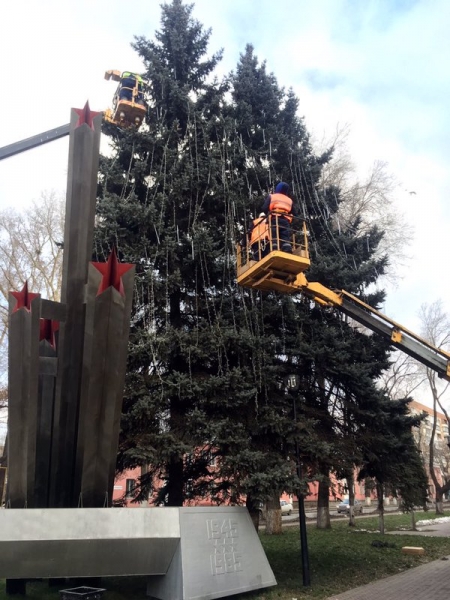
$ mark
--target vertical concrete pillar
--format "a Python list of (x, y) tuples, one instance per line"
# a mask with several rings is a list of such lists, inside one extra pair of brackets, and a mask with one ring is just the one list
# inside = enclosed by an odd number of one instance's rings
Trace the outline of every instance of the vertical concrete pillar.
[(115, 469), (127, 354), (128, 337), (135, 265), (118, 263), (114, 251), (107, 263), (90, 263), (86, 299), (85, 338), (77, 450), (76, 486), (80, 486), (80, 497), (83, 507), (100, 507), (111, 504), (112, 499), (112, 489), (110, 485), (110, 472)]
[[(39, 367), (38, 390), (38, 414), (35, 445), (36, 463), (34, 486), (34, 501), (33, 508), (48, 508), (50, 483), (51, 446), (53, 417), (54, 411), (55, 387), (57, 368), (57, 358), (55, 342), (45, 337), (39, 341)], [(52, 321), (41, 319), (41, 337), (42, 335), (42, 325), (50, 324), (50, 332), (53, 333)]]
[(8, 373), (9, 386), (8, 395), (8, 425), (9, 429), (7, 454), (8, 468), (7, 506), (14, 508), (22, 508), (33, 505), (34, 489), (30, 481), (34, 482), (36, 425), (38, 410), (37, 402), (38, 392), (38, 357), (40, 306), (40, 295), (28, 293), (27, 283), (21, 292), (12, 292), (9, 296), (9, 320)]
[(87, 105), (81, 110), (73, 109), (72, 114), (69, 147), (69, 164), (67, 190), (61, 301), (66, 305), (66, 321), (62, 324), (59, 336), (59, 359), (55, 398), (55, 405), (52, 440), (50, 507), (66, 507), (73, 506), (73, 488), (79, 409), (79, 403), (83, 357), (85, 314), (84, 298), (88, 264), (92, 256), (94, 222), (102, 113), (93, 113)]

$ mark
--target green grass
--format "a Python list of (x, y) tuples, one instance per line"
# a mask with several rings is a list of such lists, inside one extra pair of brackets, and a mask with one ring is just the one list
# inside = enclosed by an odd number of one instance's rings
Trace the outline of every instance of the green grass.
[[(348, 527), (347, 520), (333, 521), (331, 530), (317, 530), (314, 525), (307, 526), (311, 581), (311, 588), (303, 588), (298, 522), (295, 526), (285, 527), (281, 536), (269, 536), (261, 533), (262, 543), (278, 583), (276, 587), (256, 592), (229, 597), (238, 600), (305, 600), (313, 599), (322, 600), (332, 595), (443, 557), (450, 554), (450, 539), (403, 535), (399, 536), (389, 535), (382, 536), (376, 531), (378, 520), (373, 517), (357, 519), (357, 526), (353, 528)], [(145, 600), (145, 578), (116, 578), (104, 580), (103, 585), (109, 591), (104, 595), (105, 600)], [(61, 586), (52, 588), (45, 582), (27, 583), (27, 599), (32, 600), (58, 600)], [(407, 515), (389, 515), (385, 517), (386, 531), (411, 527), (411, 517)], [(415, 546), (419, 545), (425, 548), (425, 556), (402, 555), (401, 548), (406, 545)], [(387, 541), (396, 547), (380, 548), (371, 546), (373, 540)], [(434, 513), (416, 513), (416, 520), (434, 518)], [(0, 581), (0, 600), (11, 598), (6, 596), (4, 581)], [(66, 588), (75, 586), (67, 583)]]
[[(399, 536), (388, 535), (382, 536), (376, 532), (378, 521), (377, 517), (357, 519), (355, 528), (349, 528), (347, 518), (340, 521), (332, 521), (332, 530), (317, 530), (313, 525), (308, 527), (308, 541), (310, 565), (311, 587), (306, 590), (302, 584), (301, 559), (298, 527), (286, 529), (282, 536), (273, 536), (261, 535), (263, 545), (278, 582), (278, 587), (256, 593), (238, 596), (235, 600), (288, 600), (325, 599), (332, 595), (360, 586), (389, 575), (395, 574), (415, 566), (450, 555), (450, 539), (403, 535)], [(390, 515), (385, 518), (386, 532), (411, 527), (411, 515)], [(402, 555), (401, 547), (408, 546), (424, 546), (425, 556)], [(385, 541), (396, 546), (387, 548), (377, 548), (370, 544), (375, 540)], [(416, 513), (416, 520), (433, 518), (433, 513)]]

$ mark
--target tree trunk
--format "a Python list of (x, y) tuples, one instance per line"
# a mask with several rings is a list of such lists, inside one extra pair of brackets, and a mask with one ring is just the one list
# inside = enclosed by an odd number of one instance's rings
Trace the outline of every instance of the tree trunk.
[[(140, 506), (143, 507), (148, 507), (149, 505), (149, 499), (150, 495), (149, 492), (147, 492), (144, 499), (140, 501)], [(141, 480), (142, 482), (142, 478), (148, 473), (148, 465), (146, 464), (141, 466), (140, 470), (140, 474)]]
[(278, 535), (282, 533), (282, 525), (281, 510), (279, 498), (279, 493), (277, 492), (266, 502), (266, 523), (265, 532), (270, 535)]
[(365, 492), (365, 505), (370, 506), (372, 502), (371, 501), (371, 496), (372, 490), (375, 488), (374, 483), (372, 479), (367, 477), (365, 480), (364, 484)]
[(167, 502), (167, 506), (180, 507), (183, 505), (184, 498), (183, 491), (183, 472), (184, 470), (183, 459), (177, 456), (173, 456), (170, 461), (167, 467), (167, 476), (168, 480), (167, 485), (167, 493), (168, 497)]
[(254, 500), (252, 496), (249, 493), (246, 500), (246, 506), (251, 518), (251, 519), (257, 533), (259, 529), (260, 511), (260, 503)]
[(7, 467), (7, 460), (8, 440), (8, 431), (5, 438), (5, 440), (2, 455), (0, 458), (0, 466)]
[(5, 440), (5, 444), (3, 450), (3, 454), (0, 458), (0, 508), (1, 508), (6, 491), (6, 475), (7, 457), (8, 435), (7, 435)]
[(415, 531), (417, 530), (416, 525), (415, 515), (414, 511), (411, 511), (411, 518), (412, 526), (412, 530)]
[(434, 376), (427, 375), (428, 377), (433, 396), (433, 423), (429, 445), (429, 468), (430, 476), (435, 488), (436, 515), (444, 515), (443, 506), (443, 488), (437, 478), (434, 466), (434, 462), (435, 452), (434, 453), (435, 436), (437, 425), (437, 404), (439, 396), (437, 390)]
[(348, 474), (346, 478), (348, 488), (349, 492), (349, 526), (355, 526), (354, 503), (355, 498), (354, 491), (354, 487), (353, 474)]
[(385, 531), (384, 522), (384, 491), (382, 483), (377, 483), (376, 486), (378, 503), (379, 523), (379, 529), (381, 534), (384, 535)]
[[(184, 500), (184, 467), (183, 456), (174, 452), (170, 457), (166, 468), (167, 472), (167, 494), (168, 498), (166, 504), (173, 507), (182, 507)], [(169, 424), (170, 430), (175, 439), (181, 440), (186, 418), (185, 410), (178, 396), (174, 396), (170, 398), (170, 411)], [(181, 327), (181, 298), (180, 291), (177, 290), (171, 294), (169, 299), (170, 309), (170, 323), (173, 328), (177, 329)], [(184, 370), (181, 357), (175, 353), (171, 361), (171, 368), (176, 371), (183, 372)]]
[(436, 515), (444, 515), (443, 500), (443, 494), (441, 486), (435, 486), (436, 502)]
[(5, 494), (6, 472), (6, 467), (0, 467), (0, 508), (2, 507), (3, 503), (3, 499)]
[(319, 529), (327, 529), (331, 528), (331, 525), (329, 511), (329, 490), (328, 479), (325, 481), (319, 481), (318, 495), (317, 516), (316, 527)]

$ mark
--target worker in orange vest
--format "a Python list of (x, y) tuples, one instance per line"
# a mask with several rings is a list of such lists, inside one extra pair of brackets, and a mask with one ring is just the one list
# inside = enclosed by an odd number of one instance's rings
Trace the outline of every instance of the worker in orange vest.
[(291, 232), (291, 224), (293, 217), (293, 200), (288, 196), (290, 189), (288, 184), (284, 182), (279, 182), (275, 189), (275, 193), (269, 195), (265, 198), (262, 209), (263, 212), (270, 215), (271, 243), (271, 250), (276, 250), (280, 249), (284, 252), (292, 253)]
[(270, 237), (269, 233), (268, 220), (265, 214), (261, 213), (258, 218), (254, 219), (252, 223), (252, 226), (249, 232), (250, 238), (250, 247), (253, 260), (259, 260), (265, 256), (269, 251), (269, 245)]

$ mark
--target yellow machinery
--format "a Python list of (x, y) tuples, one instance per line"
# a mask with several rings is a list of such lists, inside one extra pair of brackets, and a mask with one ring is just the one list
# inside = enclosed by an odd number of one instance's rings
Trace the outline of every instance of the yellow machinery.
[(113, 99), (113, 108), (105, 110), (104, 119), (121, 127), (134, 126), (139, 127), (145, 119), (147, 108), (143, 97), (142, 80), (137, 74), (127, 72), (121, 73), (115, 70), (110, 70), (105, 72), (105, 80), (119, 81), (119, 85)]
[(305, 222), (301, 221), (299, 230), (291, 229), (291, 252), (286, 252), (279, 250), (283, 245), (282, 240), (271, 235), (272, 230), (278, 232), (277, 222), (278, 215), (272, 214), (264, 219), (267, 226), (267, 233), (261, 233), (248, 244), (239, 244), (237, 250), (237, 280), (239, 285), (265, 291), (275, 291), (287, 293), (298, 293), (298, 287), (296, 283), (297, 276), (310, 266), (307, 235)]
[[(110, 70), (105, 73), (105, 79), (110, 80), (118, 81), (119, 85), (115, 93), (113, 100), (113, 109), (107, 109), (104, 113), (104, 119), (121, 127), (128, 127), (133, 126), (138, 127), (144, 122), (147, 112), (147, 108), (143, 96), (143, 89), (144, 83), (139, 75), (128, 72), (121, 73), (118, 71)], [(8, 145), (0, 148), (0, 160), (4, 159), (53, 141), (69, 135), (70, 129), (70, 123), (61, 126), (41, 133), (20, 141)]]
[[(270, 221), (265, 232), (253, 237), (248, 245), (239, 244), (237, 250), (237, 282), (241, 286), (264, 291), (276, 291), (289, 294), (300, 293), (322, 306), (334, 308), (345, 314), (358, 323), (390, 340), (391, 344), (436, 372), (440, 377), (450, 382), (450, 353), (434, 346), (427, 341), (381, 313), (355, 296), (343, 290), (332, 290), (317, 282), (309, 282), (303, 272), (310, 266), (306, 226), (302, 221), (301, 231), (292, 231), (291, 249), (293, 254), (274, 249), (280, 247), (280, 239), (272, 239), (271, 232), (277, 230)], [(277, 217), (271, 214), (269, 221)]]

